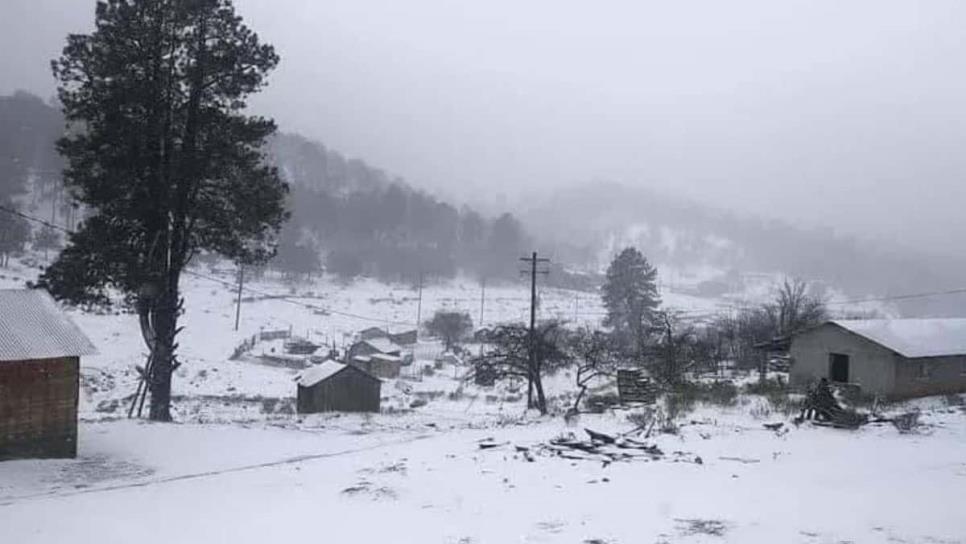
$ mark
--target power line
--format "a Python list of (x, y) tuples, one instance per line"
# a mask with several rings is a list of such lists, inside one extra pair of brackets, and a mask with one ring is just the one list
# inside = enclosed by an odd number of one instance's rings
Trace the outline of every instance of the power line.
[[(333, 309), (292, 299), (287, 297), (278, 296), (247, 287), (243, 287), (243, 291), (275, 300), (279, 300), (305, 308), (372, 322), (387, 323), (385, 319), (377, 318)], [(44, 220), (1, 205), (0, 210), (40, 224), (46, 225), (63, 232), (71, 232), (62, 226), (52, 224)], [(182, 272), (188, 275), (214, 282), (226, 286), (235, 288), (237, 284), (187, 269)], [(389, 324), (404, 326), (412, 326), (412, 323), (393, 321), (388, 321)]]
[[(876, 297), (826, 301), (826, 306), (869, 303), (874, 302), (884, 302), (953, 295), (966, 294), (966, 287), (953, 289)], [(332, 313), (369, 321), (384, 323), (382, 319), (329, 309), (257, 291), (246, 287), (244, 291), (301, 305), (307, 308), (323, 310)], [(5, 206), (0, 205), (0, 211), (2, 211), (65, 233), (73, 233), (69, 229)], [(745, 302), (728, 305), (733, 309), (738, 310), (752, 308), (753, 304)], [(185, 273), (220, 283), (227, 283), (222, 280), (202, 275), (185, 269)], [(500, 301), (522, 301), (527, 299), (523, 297), (497, 297), (489, 300)], [(708, 310), (683, 310), (682, 313), (704, 313)], [(581, 312), (600, 316), (604, 312)], [(391, 324), (403, 324), (410, 327), (412, 323), (389, 322)], [(469, 299), (450, 299), (454, 300), (471, 300)], [(525, 258), (521, 260), (531, 260)]]

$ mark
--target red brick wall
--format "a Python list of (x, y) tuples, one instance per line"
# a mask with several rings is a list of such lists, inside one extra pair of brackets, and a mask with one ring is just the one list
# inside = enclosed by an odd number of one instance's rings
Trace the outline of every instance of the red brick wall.
[(77, 438), (77, 412), (79, 377), (77, 357), (11, 362), (0, 362), (0, 459), (23, 458), (56, 458), (76, 456)]

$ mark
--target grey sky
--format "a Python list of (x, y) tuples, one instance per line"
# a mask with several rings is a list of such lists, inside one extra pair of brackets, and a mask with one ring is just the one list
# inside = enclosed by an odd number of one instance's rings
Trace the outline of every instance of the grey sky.
[[(966, 42), (963, 38), (966, 4), (960, 1), (652, 1), (519, 1), (458, 2), (439, 0), (235, 0), (243, 17), (284, 56), (268, 90), (252, 103), (260, 111), (275, 116), (284, 130), (296, 130), (416, 182), (467, 198), (485, 190), (516, 194), (523, 188), (551, 188), (600, 178), (645, 184), (742, 212), (786, 217), (800, 224), (829, 226), (847, 232), (957, 253), (953, 240), (966, 236), (966, 152)], [(23, 87), (49, 96), (54, 88), (46, 67), (68, 31), (84, 29), (92, 14), (93, 0), (2, 0), (0, 16), (0, 93)]]

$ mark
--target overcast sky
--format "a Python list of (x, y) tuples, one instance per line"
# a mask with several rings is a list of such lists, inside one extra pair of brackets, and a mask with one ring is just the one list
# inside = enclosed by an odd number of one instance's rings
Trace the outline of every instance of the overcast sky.
[[(966, 237), (966, 73), (966, 3), (960, 0), (776, 1), (549, 1), (497, 0), (456, 2), (443, 0), (236, 0), (240, 12), (254, 29), (278, 48), (283, 60), (267, 91), (252, 103), (257, 111), (275, 116), (284, 130), (299, 131), (416, 183), (468, 198), (483, 190), (515, 195), (523, 188), (554, 188), (597, 179), (647, 185), (742, 212), (784, 216), (799, 224), (831, 226), (837, 230), (955, 253), (966, 250), (958, 240)], [(94, 0), (2, 0), (0, 12), (0, 94), (22, 87), (49, 97), (54, 90), (47, 63), (58, 51), (67, 32), (86, 29), (92, 16)]]

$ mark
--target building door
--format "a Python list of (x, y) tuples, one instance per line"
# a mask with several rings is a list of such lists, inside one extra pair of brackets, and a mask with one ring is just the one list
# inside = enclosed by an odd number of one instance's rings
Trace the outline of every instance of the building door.
[(831, 382), (845, 383), (849, 383), (849, 356), (844, 354), (832, 353), (829, 356), (829, 378)]

